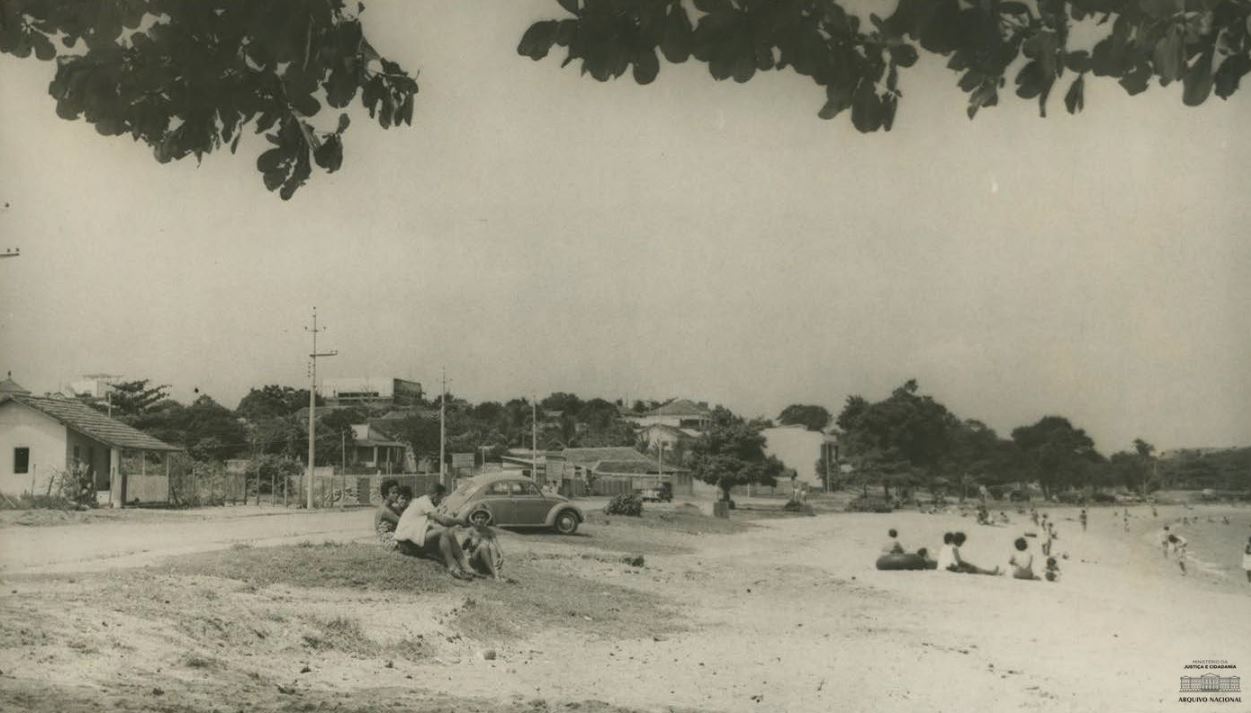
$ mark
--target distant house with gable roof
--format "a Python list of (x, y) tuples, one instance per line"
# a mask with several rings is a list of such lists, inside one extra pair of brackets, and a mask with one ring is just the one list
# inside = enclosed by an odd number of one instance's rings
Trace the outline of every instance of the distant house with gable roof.
[(643, 428), (658, 425), (668, 426), (672, 428), (700, 432), (712, 426), (712, 412), (707, 403), (701, 402), (697, 403), (688, 399), (677, 399), (642, 414), (626, 414), (624, 418)]
[[(24, 493), (47, 494), (55, 487), (54, 477), (77, 470), (85, 473), (94, 487), (97, 502), (120, 506), (137, 502), (168, 502), (170, 498), (169, 479), (169, 455), (183, 449), (166, 443), (106, 415), (77, 400), (62, 397), (34, 396), (10, 378), (0, 382), (0, 492), (7, 496), (19, 496)], [(155, 454), (157, 462), (149, 468), (149, 462)]]

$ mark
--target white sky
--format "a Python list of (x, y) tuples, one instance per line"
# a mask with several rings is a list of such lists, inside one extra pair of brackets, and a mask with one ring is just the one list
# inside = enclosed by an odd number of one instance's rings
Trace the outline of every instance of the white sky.
[(477, 401), (561, 390), (613, 398), (691, 396), (770, 417), (792, 402), (820, 403), (836, 413), (849, 393), (876, 399), (912, 376), (962, 417), (979, 417), (1002, 432), (1055, 412), (1070, 417), (1110, 453), (1140, 436), (1163, 447), (1251, 444), (1251, 178), (1250, 91), (1189, 110), (1175, 86), (1131, 98), (1108, 80), (1087, 81), (1086, 111), (1074, 118), (1064, 113), (1060, 86), (1044, 121), (1033, 103), (1012, 98), (968, 121), (955, 75), (929, 60), (903, 73), (900, 113), (890, 134), (860, 135), (846, 117), (820, 121), (821, 88), (791, 73), (767, 73), (745, 85), (712, 82), (701, 63), (663, 67), (656, 84), (598, 83), (558, 66), (563, 53), (536, 64), (514, 52), (529, 21), (559, 14), (550, 0), (444, 3), (371, 0), (363, 17), (375, 47), (421, 77), (413, 127), (383, 131), (355, 110), (340, 173), (319, 174), (288, 203), (265, 191), (254, 163), (262, 142), (243, 143), (238, 154), (162, 166), (129, 138), (102, 139), (88, 123), (59, 120), (46, 90), (54, 66), (0, 55), (0, 249), (21, 246), (22, 257), (0, 262), (0, 368), (34, 391), (53, 390), (86, 372), (110, 372), (171, 383), (184, 400), (198, 387), (232, 408), (251, 385), (305, 381), (309, 309), (315, 304), (329, 329), (321, 345), (341, 355), (322, 364), (323, 376), (393, 375), (418, 378), (432, 390), (445, 364), (455, 392)]

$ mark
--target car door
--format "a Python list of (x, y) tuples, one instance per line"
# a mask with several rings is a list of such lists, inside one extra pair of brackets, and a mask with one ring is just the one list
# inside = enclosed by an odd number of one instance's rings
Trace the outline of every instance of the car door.
[(494, 525), (506, 525), (511, 524), (514, 516), (514, 508), (511, 490), (511, 481), (498, 481), (487, 486), (480, 500), (492, 514)]
[(514, 516), (518, 525), (535, 526), (541, 526), (546, 524), (546, 517), (551, 505), (551, 500), (543, 495), (535, 483), (527, 481), (517, 481), (513, 497)]

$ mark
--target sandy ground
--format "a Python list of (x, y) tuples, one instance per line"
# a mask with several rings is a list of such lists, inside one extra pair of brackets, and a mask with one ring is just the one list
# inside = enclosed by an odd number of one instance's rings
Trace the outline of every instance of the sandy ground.
[[(258, 544), (360, 537), (371, 516), (366, 512), (295, 514), (138, 523), (115, 522), (58, 527), (0, 529), (0, 625), (0, 699), (33, 710), (116, 708), (122, 710), (331, 710), (351, 702), (403, 709), (397, 701), (423, 702), (421, 710), (625, 710), (794, 711), (1104, 711), (1251, 710), (1249, 704), (1178, 704), (1178, 679), (1193, 659), (1226, 658), (1244, 674), (1251, 666), (1251, 588), (1239, 568), (1241, 547), (1251, 533), (1251, 508), (1161, 508), (1159, 519), (1139, 506), (1125, 532), (1119, 510), (1093, 509), (1088, 532), (1082, 532), (1073, 509), (1050, 509), (1059, 524), (1062, 577), (1056, 584), (933, 572), (878, 572), (871, 567), (888, 527), (897, 527), (906, 546), (938, 548), (943, 530), (962, 529), (970, 535), (965, 557), (987, 567), (1007, 562), (1012, 539), (1034, 527), (1021, 515), (1009, 527), (983, 527), (957, 515), (835, 515), (760, 521), (748, 532), (731, 535), (654, 534), (682, 554), (649, 554), (644, 568), (566, 554), (580, 550), (551, 537), (504, 536), (511, 557), (532, 556), (550, 578), (583, 577), (664, 597), (676, 631), (658, 636), (589, 636), (567, 628), (520, 626), (521, 639), (473, 640), (449, 632), (447, 618), (474, 599), (491, 599), (502, 584), (479, 582), (449, 594), (400, 596), (347, 590), (241, 589), (233, 582), (208, 578), (185, 585), (203, 596), (201, 618), (223, 627), (213, 612), (231, 598), (249, 602), (259, 630), (289, 635), (263, 622), (298, 611), (356, 618), (372, 641), (402, 635), (432, 642), (419, 656), (315, 654), (278, 640), (259, 669), (282, 668), (285, 684), (245, 677), (228, 641), (210, 658), (218, 664), (188, 667), (186, 634), (137, 619), (96, 633), (95, 649), (112, 640), (113, 651), (63, 651), (37, 642), (43, 627), (100, 627), (87, 615), (50, 611), (39, 603), (44, 580), (25, 576), (32, 571), (76, 571), (149, 563), (156, 557), (246, 541)], [(1161, 526), (1185, 516), (1197, 518), (1193, 525), (1173, 525), (1191, 541), (1188, 576), (1162, 555), (1156, 539)], [(48, 707), (41, 693), (60, 685), (57, 707)], [(87, 578), (63, 586), (94, 587)], [(604, 530), (587, 526), (591, 539)]]

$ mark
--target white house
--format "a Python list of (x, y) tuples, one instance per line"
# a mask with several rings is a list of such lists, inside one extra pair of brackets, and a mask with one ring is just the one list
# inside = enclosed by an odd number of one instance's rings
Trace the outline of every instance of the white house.
[(688, 429), (696, 431), (701, 431), (710, 427), (712, 423), (712, 412), (705, 404), (697, 403), (687, 399), (678, 399), (640, 415), (625, 415), (626, 419), (643, 428), (655, 425), (662, 425), (680, 429)]
[(835, 436), (816, 431), (809, 431), (802, 424), (763, 429), (761, 433), (766, 437), (765, 453), (776, 457), (788, 468), (795, 471), (799, 480), (814, 488), (823, 488), (826, 474), (817, 472), (816, 463), (827, 455), (832, 468), (838, 459), (837, 440)]
[[(0, 393), (0, 494), (19, 497), (22, 493), (45, 494), (49, 492), (55, 476), (80, 467), (92, 478), (97, 501), (119, 506), (136, 502), (165, 502), (169, 500), (168, 455), (181, 450), (109, 417), (76, 400), (52, 397), (35, 397), (19, 387)], [(163, 464), (153, 464), (149, 473), (150, 453), (160, 454)]]

